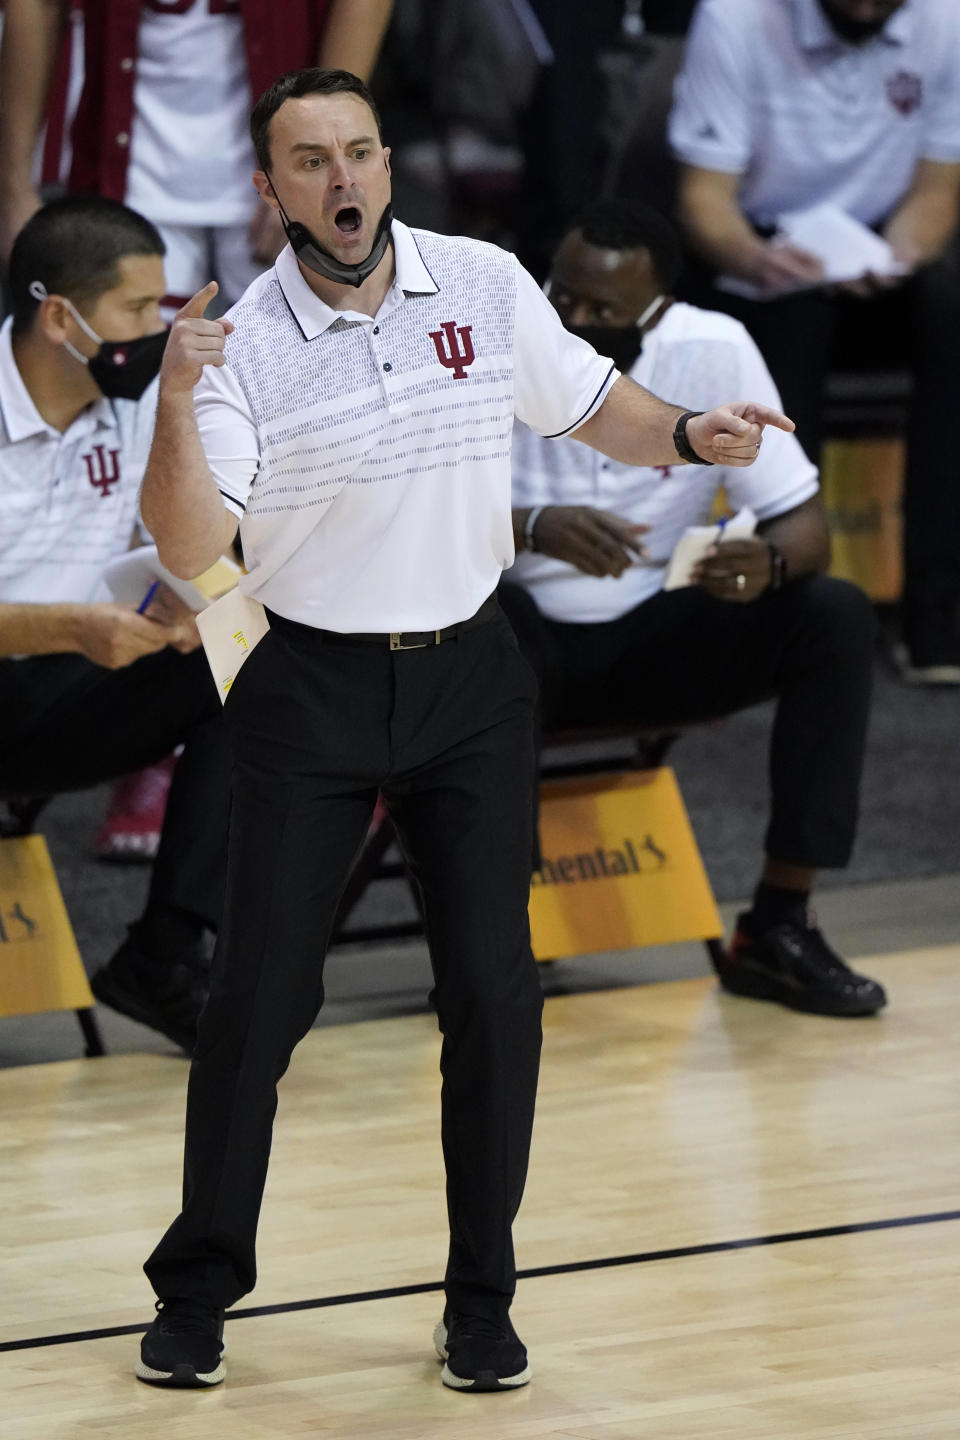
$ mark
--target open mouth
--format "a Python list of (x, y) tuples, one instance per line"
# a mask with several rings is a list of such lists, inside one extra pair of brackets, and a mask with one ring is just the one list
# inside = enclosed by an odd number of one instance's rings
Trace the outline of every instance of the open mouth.
[(337, 212), (335, 219), (335, 225), (340, 232), (346, 235), (355, 234), (362, 226), (362, 217), (357, 207), (347, 207)]

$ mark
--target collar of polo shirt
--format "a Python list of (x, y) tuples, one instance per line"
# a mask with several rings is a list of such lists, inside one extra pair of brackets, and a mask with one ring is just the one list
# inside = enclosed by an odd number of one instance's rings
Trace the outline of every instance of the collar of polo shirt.
[[(59, 435), (40, 415), (24, 383), (14, 357), (12, 347), (12, 320), (9, 316), (0, 330), (0, 411), (8, 441), (13, 444), (40, 434)], [(92, 420), (99, 426), (115, 428), (117, 423), (115, 414), (108, 400), (105, 398), (96, 402), (78, 418)]]
[[(809, 52), (849, 47), (832, 27), (818, 0), (793, 0), (796, 33), (799, 46)], [(907, 0), (906, 4), (892, 14), (878, 35), (874, 38), (893, 45), (906, 45), (911, 38), (914, 18), (911, 3)]]
[[(316, 294), (303, 276), (292, 247), (288, 244), (278, 256), (275, 266), (278, 281), (288, 304), (305, 338), (311, 340), (325, 331), (338, 319), (348, 318), (373, 324), (373, 317), (358, 311), (333, 309)], [(423, 261), (411, 230), (395, 219), (391, 227), (395, 264), (394, 292), (409, 294), (437, 294), (439, 288)]]

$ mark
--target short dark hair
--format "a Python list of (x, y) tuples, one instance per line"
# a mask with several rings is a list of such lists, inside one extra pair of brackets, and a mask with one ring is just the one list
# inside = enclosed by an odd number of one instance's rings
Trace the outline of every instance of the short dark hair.
[(627, 198), (612, 198), (599, 202), (583, 212), (570, 228), (579, 229), (588, 243), (601, 248), (616, 250), (644, 249), (649, 252), (655, 273), (664, 292), (671, 292), (679, 277), (683, 263), (683, 254), (678, 231), (660, 212), (642, 203)]
[(354, 94), (367, 104), (373, 115), (379, 137), (382, 143), (382, 123), (376, 104), (367, 86), (358, 76), (346, 70), (309, 67), (284, 73), (260, 96), (251, 113), (250, 130), (258, 165), (267, 172), (271, 164), (270, 138), (269, 134), (272, 118), (286, 100), (311, 95)]
[(41, 303), (30, 294), (30, 284), (38, 280), (50, 294), (64, 295), (82, 310), (119, 283), (119, 260), (131, 255), (165, 255), (165, 245), (157, 229), (141, 215), (121, 203), (98, 197), (66, 197), (49, 203), (34, 214), (17, 235), (11, 252), (8, 277), (14, 332), (22, 333), (30, 328)]

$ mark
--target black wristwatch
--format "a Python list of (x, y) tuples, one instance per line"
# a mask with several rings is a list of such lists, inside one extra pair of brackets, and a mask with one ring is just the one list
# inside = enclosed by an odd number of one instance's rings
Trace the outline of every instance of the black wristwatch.
[(787, 567), (786, 560), (782, 552), (773, 542), (766, 541), (770, 556), (771, 576), (769, 584), (769, 588), (773, 590), (779, 590), (784, 584), (787, 578)]
[(713, 465), (712, 461), (703, 459), (693, 448), (687, 438), (686, 429), (688, 421), (705, 412), (688, 411), (683, 413), (678, 419), (673, 432), (673, 440), (678, 455), (686, 462), (699, 465)]

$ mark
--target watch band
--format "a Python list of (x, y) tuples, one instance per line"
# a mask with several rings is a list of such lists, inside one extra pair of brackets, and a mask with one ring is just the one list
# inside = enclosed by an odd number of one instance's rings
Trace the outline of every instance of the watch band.
[(773, 590), (781, 589), (787, 578), (787, 567), (786, 560), (781, 550), (772, 541), (766, 541), (770, 556), (771, 576), (769, 584), (769, 588)]
[(535, 525), (546, 506), (541, 505), (530, 508), (524, 527), (524, 546), (526, 551), (537, 553), (538, 547), (535, 537)]
[(699, 456), (690, 443), (686, 434), (687, 421), (704, 413), (695, 411), (686, 411), (678, 418), (673, 433), (673, 439), (676, 451), (681, 458), (688, 463), (700, 465), (711, 465), (715, 462), (706, 460)]

